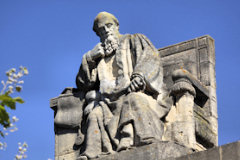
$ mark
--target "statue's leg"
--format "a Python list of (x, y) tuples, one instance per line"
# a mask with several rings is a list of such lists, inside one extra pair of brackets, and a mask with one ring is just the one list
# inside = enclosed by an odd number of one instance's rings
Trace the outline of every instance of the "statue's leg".
[(103, 121), (103, 116), (102, 109), (100, 113), (99, 112), (98, 120), (98, 124), (100, 129), (101, 135), (102, 148), (102, 152), (104, 152), (104, 154), (108, 154), (113, 153), (112, 147), (109, 136), (108, 135), (105, 129)]
[(150, 96), (147, 95), (143, 93), (137, 92), (133, 92), (127, 95), (126, 94), (124, 101), (121, 113), (121, 117), (120, 124), (121, 125), (127, 124), (127, 122), (132, 122), (134, 129), (134, 145), (142, 145), (152, 143), (161, 140), (161, 139), (163, 132), (163, 125), (158, 115), (152, 108), (152, 106), (156, 106), (157, 108), (157, 101)]
[(126, 125), (125, 125), (121, 131), (121, 137), (120, 142), (118, 146), (117, 151), (125, 150), (129, 148), (133, 145), (133, 138), (134, 134), (133, 127), (131, 123), (130, 123)]
[(86, 147), (84, 152), (82, 155), (82, 156), (86, 156), (89, 158), (94, 158), (101, 154), (102, 149), (101, 140), (101, 134), (100, 129), (98, 123), (98, 116), (101, 116), (101, 108), (99, 107), (95, 107), (91, 113), (90, 111), (87, 121), (87, 133), (85, 137), (86, 143)]

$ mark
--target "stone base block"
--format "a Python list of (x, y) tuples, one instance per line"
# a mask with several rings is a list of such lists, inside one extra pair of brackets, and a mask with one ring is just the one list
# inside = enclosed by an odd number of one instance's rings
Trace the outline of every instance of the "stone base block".
[(192, 153), (192, 150), (184, 147), (178, 144), (171, 142), (160, 142), (156, 143), (140, 147), (131, 149), (126, 151), (122, 151), (122, 152), (107, 156), (96, 159), (97, 160), (160, 160), (165, 159), (171, 157), (177, 157), (188, 154)]
[(162, 142), (144, 146), (126, 151), (121, 152), (116, 154), (103, 157), (96, 159), (97, 160), (240, 160), (240, 141), (238, 141), (233, 143), (227, 144), (222, 146), (209, 149), (208, 150), (195, 153), (192, 153), (192, 151), (180, 145), (176, 144), (172, 142)]
[(198, 152), (193, 154), (180, 157), (176, 158), (169, 158), (165, 160), (240, 160), (240, 141), (238, 141), (233, 143), (232, 143), (210, 149), (209, 149), (205, 151)]
[(213, 148), (203, 151), (195, 153), (192, 153), (192, 151), (180, 145), (176, 144), (172, 142), (162, 142), (148, 145), (132, 149), (111, 155), (103, 157), (94, 160), (240, 160), (240, 141), (238, 141), (233, 143), (228, 144), (218, 147)]
[(79, 153), (80, 152), (74, 152), (70, 153), (58, 156), (55, 157), (55, 160), (76, 160)]

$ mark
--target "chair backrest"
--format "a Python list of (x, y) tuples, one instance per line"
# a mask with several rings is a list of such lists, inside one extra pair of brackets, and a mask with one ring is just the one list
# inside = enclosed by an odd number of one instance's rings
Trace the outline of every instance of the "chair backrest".
[[(164, 81), (168, 88), (172, 88), (173, 82), (171, 76), (174, 70), (178, 69), (183, 68), (189, 71), (202, 85), (199, 89), (197, 86), (197, 95), (195, 99), (194, 114), (196, 122), (195, 128), (196, 132), (196, 136), (197, 142), (204, 145), (204, 147), (209, 148), (218, 145), (218, 121), (216, 95), (216, 89), (215, 66), (215, 52), (214, 39), (207, 35), (197, 38), (159, 49), (162, 60), (164, 75)], [(201, 91), (201, 87), (206, 89), (207, 93), (205, 96)]]

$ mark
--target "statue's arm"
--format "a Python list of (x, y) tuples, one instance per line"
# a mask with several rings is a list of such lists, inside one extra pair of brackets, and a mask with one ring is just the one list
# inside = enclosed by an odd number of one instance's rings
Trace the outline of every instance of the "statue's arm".
[(93, 50), (91, 50), (83, 55), (82, 62), (78, 73), (76, 77), (76, 82), (77, 88), (86, 92), (90, 90), (94, 90), (98, 87), (97, 70), (97, 64), (102, 57), (104, 57), (104, 52), (102, 47), (100, 43), (96, 45)]
[[(160, 56), (157, 49), (156, 49), (147, 37), (141, 34), (136, 34), (132, 36), (131, 40), (131, 44), (132, 48), (131, 48), (133, 56), (133, 64), (134, 68), (133, 69), (133, 73), (130, 80), (134, 80), (136, 76), (137, 77), (138, 77), (145, 82), (142, 89), (146, 90), (150, 93), (154, 94), (158, 94), (161, 92), (161, 88), (163, 84), (162, 80), (163, 78), (163, 74), (161, 60)], [(131, 86), (132, 82), (130, 85)]]
[(104, 51), (104, 50), (101, 43), (98, 43), (94, 48), (85, 54), (87, 62), (90, 63), (95, 63), (105, 56)]

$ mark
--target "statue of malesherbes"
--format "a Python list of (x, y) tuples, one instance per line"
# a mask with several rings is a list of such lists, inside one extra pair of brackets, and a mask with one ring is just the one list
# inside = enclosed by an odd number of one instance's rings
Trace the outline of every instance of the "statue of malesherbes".
[(163, 122), (160, 120), (168, 113), (169, 108), (163, 100), (166, 94), (163, 88), (163, 73), (161, 59), (157, 49), (153, 45), (146, 36), (139, 34), (127, 34), (123, 35), (119, 33), (119, 23), (115, 16), (106, 12), (102, 12), (97, 15), (94, 21), (93, 29), (100, 38), (100, 42), (91, 50), (83, 56), (81, 65), (78, 74), (76, 78), (76, 82), (78, 89), (85, 92), (87, 104), (84, 110), (84, 115), (87, 120), (86, 127), (86, 133), (84, 141), (84, 148), (81, 154), (82, 157), (93, 158), (100, 156), (102, 154), (106, 154), (131, 148), (133, 146), (139, 146), (148, 144), (162, 140), (163, 130)]

